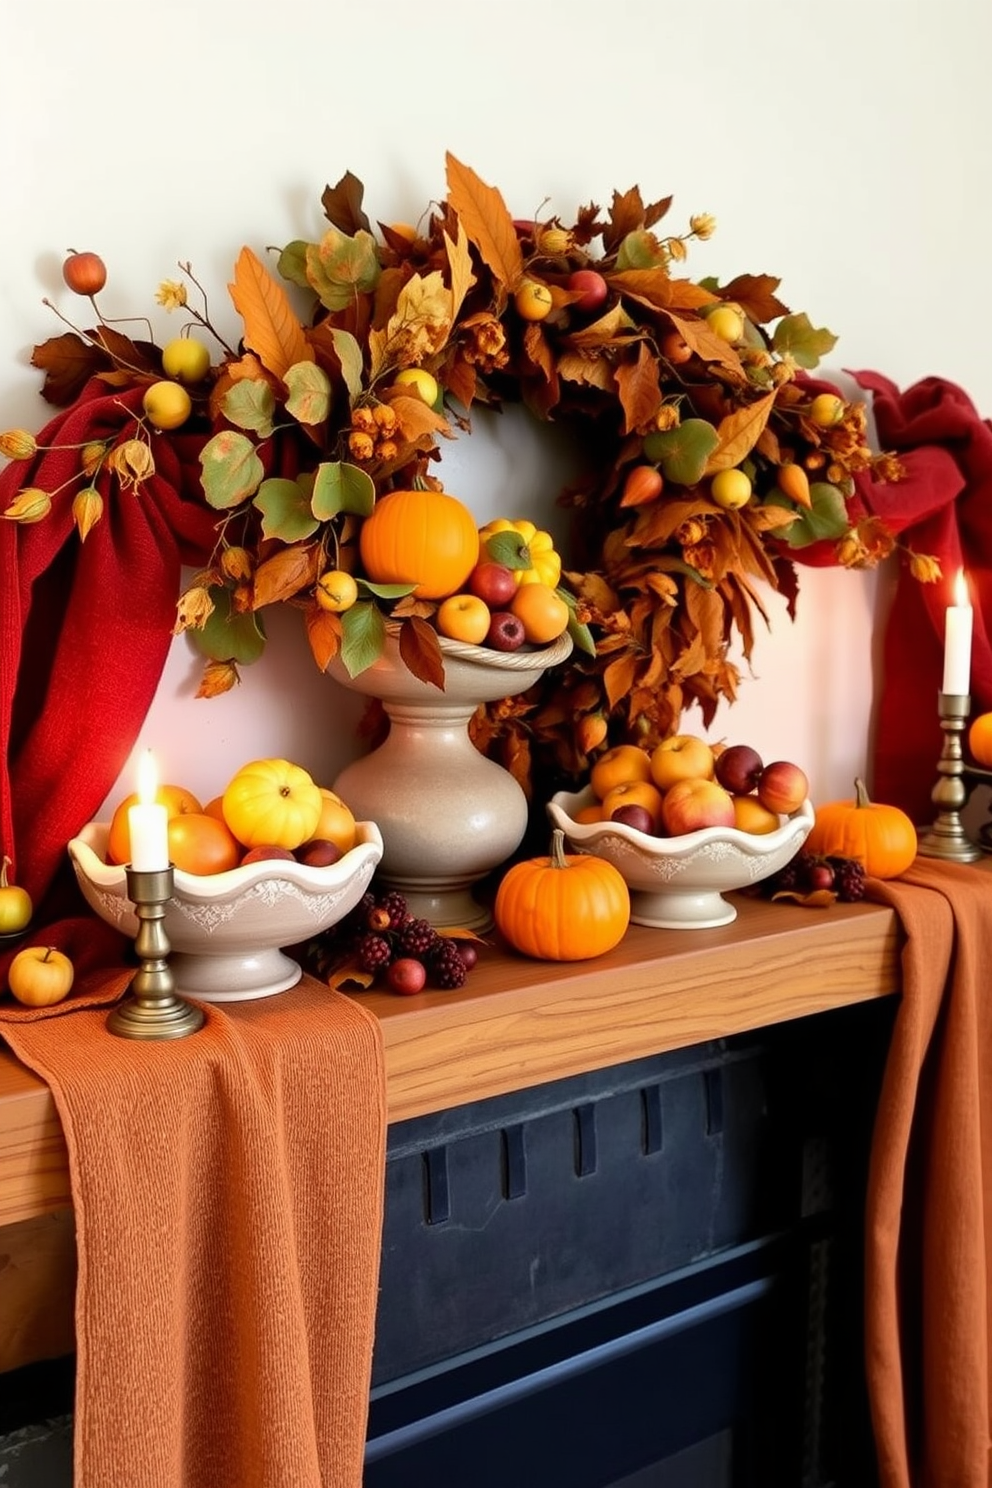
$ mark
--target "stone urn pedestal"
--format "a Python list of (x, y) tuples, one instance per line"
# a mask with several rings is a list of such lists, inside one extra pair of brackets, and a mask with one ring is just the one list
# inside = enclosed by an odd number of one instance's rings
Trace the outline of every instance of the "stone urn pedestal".
[(440, 928), (489, 929), (492, 915), (472, 894), (472, 886), (511, 856), (525, 836), (529, 808), (523, 791), (511, 773), (476, 750), (469, 735), (469, 722), (479, 704), (521, 694), (537, 682), (547, 669), (566, 660), (573, 646), (567, 634), (545, 647), (506, 653), (440, 638), (446, 679), (443, 691), (416, 678), (400, 659), (397, 635), (392, 627), (382, 657), (354, 678), (336, 657), (327, 671), (340, 685), (381, 701), (391, 723), (387, 739), (372, 752), (345, 767), (332, 785), (359, 818), (377, 823), (384, 841), (378, 879), (406, 896), (411, 913)]

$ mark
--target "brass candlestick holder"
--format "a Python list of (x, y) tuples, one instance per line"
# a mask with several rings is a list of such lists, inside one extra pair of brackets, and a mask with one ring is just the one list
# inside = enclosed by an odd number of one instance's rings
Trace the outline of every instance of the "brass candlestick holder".
[(196, 1032), (204, 1023), (204, 1012), (178, 995), (168, 961), (170, 945), (164, 926), (165, 910), (174, 890), (174, 872), (171, 866), (155, 871), (141, 871), (126, 867), (127, 888), (139, 922), (134, 945), (142, 964), (130, 983), (128, 997), (110, 1012), (106, 1023), (110, 1032), (121, 1037), (150, 1040), (180, 1038)]
[(961, 737), (967, 724), (971, 703), (970, 695), (938, 692), (938, 713), (944, 739), (937, 767), (938, 779), (931, 793), (931, 799), (938, 813), (931, 827), (919, 838), (918, 851), (922, 855), (963, 863), (974, 862), (982, 857), (982, 850), (967, 835), (959, 814), (968, 800), (969, 791), (965, 781), (966, 768), (963, 757)]

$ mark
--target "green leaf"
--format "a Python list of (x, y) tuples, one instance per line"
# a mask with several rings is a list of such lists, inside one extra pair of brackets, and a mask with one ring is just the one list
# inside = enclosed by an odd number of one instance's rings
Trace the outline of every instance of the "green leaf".
[(576, 614), (577, 601), (575, 596), (568, 590), (558, 585), (555, 592), (565, 603), (569, 609), (568, 632), (576, 648), (593, 657), (596, 655), (596, 646), (590, 629), (587, 624), (578, 620)]
[(800, 367), (808, 370), (816, 367), (822, 357), (832, 351), (838, 338), (827, 330), (814, 328), (805, 312), (786, 316), (777, 324), (772, 337), (773, 349), (782, 356), (790, 355)]
[(240, 613), (233, 610), (231, 591), (222, 586), (211, 586), (208, 591), (214, 603), (214, 610), (202, 628), (191, 628), (185, 632), (201, 655), (216, 661), (230, 661), (240, 665), (249, 665), (258, 660), (265, 648), (266, 636), (260, 616), (253, 612)]
[(616, 270), (657, 268), (664, 263), (664, 258), (655, 235), (645, 230), (635, 230), (627, 233), (621, 242), (617, 255)]
[(303, 483), (283, 478), (271, 478), (263, 481), (252, 503), (263, 516), (262, 533), (265, 538), (273, 537), (289, 544), (305, 539), (315, 532), (319, 524), (312, 510), (309, 491)]
[(346, 462), (323, 462), (317, 467), (311, 502), (313, 514), (320, 521), (328, 521), (341, 512), (347, 512), (366, 518), (372, 511), (375, 501), (375, 486), (370, 476), (358, 467)]
[(520, 532), (510, 531), (501, 531), (491, 535), (487, 540), (485, 545), (487, 553), (491, 561), (498, 563), (512, 570), (527, 570), (533, 565), (528, 545)]
[(341, 659), (351, 677), (358, 675), (374, 663), (384, 651), (386, 636), (386, 624), (382, 613), (372, 601), (359, 600), (341, 615), (342, 631)]
[(412, 593), (417, 586), (415, 582), (405, 583), (374, 583), (358, 576), (356, 580), (359, 593), (385, 600), (392, 600), (404, 597)]
[(312, 289), (306, 271), (306, 256), (308, 245), (304, 240), (293, 240), (282, 250), (277, 261), (278, 272), (287, 280), (304, 289)]
[(289, 394), (285, 407), (288, 413), (303, 425), (314, 426), (322, 424), (328, 417), (331, 406), (331, 382), (326, 373), (313, 361), (297, 362), (287, 369), (284, 378)]
[(363, 391), (363, 376), (364, 370), (362, 349), (358, 341), (351, 333), (334, 326), (331, 331), (334, 348), (339, 360), (342, 376), (345, 382), (351, 403), (354, 404)]
[(666, 480), (674, 484), (692, 486), (702, 479), (709, 457), (721, 443), (716, 428), (706, 420), (691, 417), (673, 429), (648, 435), (643, 441), (643, 452), (646, 459), (659, 465)]
[(242, 379), (230, 387), (223, 397), (221, 407), (226, 420), (240, 428), (252, 430), (265, 439), (271, 435), (274, 427), (275, 397), (269, 384), (261, 379)]
[(326, 308), (332, 311), (345, 309), (353, 304), (358, 294), (371, 292), (376, 288), (381, 271), (375, 239), (366, 231), (359, 229), (352, 238), (332, 227), (324, 234), (320, 244), (306, 244), (306, 270), (308, 281)]
[(201, 481), (208, 504), (219, 510), (228, 510), (238, 505), (256, 492), (264, 476), (264, 468), (251, 441), (244, 435), (232, 430), (224, 430), (209, 440), (200, 452)]
[[(811, 509), (801, 509), (793, 523), (776, 529), (774, 535), (792, 547), (801, 548), (822, 540), (837, 540), (847, 531), (851, 524), (842, 492), (834, 485), (824, 482), (817, 482), (810, 485)], [(794, 503), (776, 488), (764, 498), (766, 504), (794, 509)]]

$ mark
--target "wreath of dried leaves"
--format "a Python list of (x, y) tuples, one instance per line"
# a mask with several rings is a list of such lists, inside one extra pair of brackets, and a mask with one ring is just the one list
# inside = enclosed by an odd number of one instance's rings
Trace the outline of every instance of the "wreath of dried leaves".
[[(480, 710), (472, 726), (476, 744), (508, 767), (531, 794), (582, 776), (591, 752), (628, 737), (652, 743), (676, 730), (691, 703), (709, 723), (719, 702), (735, 698), (741, 676), (729, 656), (734, 639), (749, 660), (768, 590), (782, 592), (794, 613), (797, 560), (828, 545), (837, 564), (872, 567), (895, 548), (895, 538), (854, 499), (856, 476), (898, 480), (902, 467), (866, 445), (866, 408), (809, 377), (836, 338), (779, 300), (779, 280), (763, 273), (696, 281), (684, 269), (693, 242), (712, 235), (715, 219), (697, 214), (680, 233), (665, 230), (672, 198), (645, 203), (638, 186), (578, 211), (575, 220), (514, 220), (500, 192), (448, 154), (446, 196), (414, 228), (368, 219), (362, 183), (349, 172), (321, 197), (328, 226), (317, 242), (291, 242), (270, 269), (250, 248), (241, 249), (229, 289), (244, 330), (236, 349), (219, 337), (190, 264), (159, 287), (158, 302), (215, 336), (220, 353), (191, 393), (192, 413), (180, 431), (186, 448), (198, 436), (202, 497), (218, 513), (216, 554), (179, 601), (176, 631), (187, 630), (206, 658), (200, 696), (222, 694), (265, 649), (264, 611), (277, 602), (299, 606), (318, 668), (338, 653), (354, 674), (380, 654), (387, 616), (404, 621), (406, 663), (436, 682), (440, 664), (432, 606), (370, 584), (359, 573), (357, 535), (377, 496), (400, 486), (440, 484), (432, 471), (444, 440), (471, 433), (473, 411), (521, 401), (537, 419), (568, 425), (582, 446), (582, 474), (558, 498), (575, 516), (564, 568), (576, 650), (530, 693)], [(162, 350), (101, 318), (93, 331), (69, 330), (34, 349), (49, 402), (70, 405), (94, 375), (119, 388), (162, 378)], [(109, 484), (134, 491), (154, 469), (155, 434), (139, 415), (114, 441), (82, 453), (73, 510), (83, 540), (101, 515)], [(327, 568), (355, 571), (360, 601), (342, 615), (320, 608), (315, 583)], [(746, 477), (750, 496), (740, 507), (717, 501), (712, 478), (732, 469)], [(428, 371), (440, 391), (433, 407), (396, 375), (409, 367)], [(2, 515), (36, 521), (52, 494), (32, 490)], [(0, 437), (0, 452), (24, 458), (31, 436), (14, 430)], [(940, 577), (933, 559), (908, 554), (919, 579)], [(537, 320), (521, 296), (536, 284), (547, 313)]]

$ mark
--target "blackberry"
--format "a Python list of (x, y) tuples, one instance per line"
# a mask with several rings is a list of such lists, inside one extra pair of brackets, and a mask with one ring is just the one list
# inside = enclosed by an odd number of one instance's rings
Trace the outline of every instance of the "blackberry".
[(359, 964), (364, 971), (373, 973), (388, 965), (393, 959), (392, 947), (385, 937), (369, 932), (357, 943), (356, 954)]
[(455, 942), (447, 937), (439, 936), (437, 945), (429, 957), (429, 972), (434, 985), (443, 990), (455, 989), (461, 987), (467, 978), (468, 970)]
[(402, 924), (408, 914), (408, 906), (405, 897), (397, 891), (388, 891), (378, 902), (380, 908), (385, 910), (389, 916), (389, 928), (395, 929)]
[(833, 857), (829, 861), (834, 871), (835, 885), (839, 898), (845, 902), (856, 902), (864, 899), (866, 891), (866, 873), (863, 864), (854, 858)]
[(400, 955), (417, 958), (421, 958), (432, 951), (439, 937), (434, 927), (425, 919), (412, 917), (400, 929), (397, 936)]

